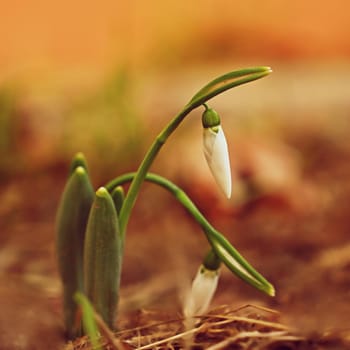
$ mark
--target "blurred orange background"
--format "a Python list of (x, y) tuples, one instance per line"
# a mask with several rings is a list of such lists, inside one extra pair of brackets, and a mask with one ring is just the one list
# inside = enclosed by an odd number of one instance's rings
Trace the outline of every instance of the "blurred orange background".
[[(14, 159), (14, 155), (22, 155), (20, 168), (48, 163), (54, 157), (68, 158), (78, 150), (84, 151), (88, 157), (98, 159), (112, 148), (122, 154), (125, 146), (133, 159), (140, 159), (154, 132), (164, 125), (164, 118), (177, 112), (198, 88), (216, 76), (232, 70), (255, 65), (271, 65), (275, 73), (262, 83), (250, 85), (218, 99), (217, 103), (223, 110), (249, 120), (248, 115), (257, 115), (267, 125), (269, 119), (261, 115), (299, 115), (299, 108), (315, 110), (318, 116), (328, 114), (328, 108), (340, 107), (343, 114), (347, 106), (350, 48), (349, 2), (342, 0), (329, 2), (303, 1), (284, 2), (275, 0), (266, 2), (256, 1), (203, 0), (199, 2), (150, 0), (146, 1), (55, 1), (33, 0), (29, 2), (2, 0), (0, 31), (0, 168), (5, 168)], [(123, 134), (112, 124), (121, 123)]]
[(105, 71), (120, 63), (145, 68), (174, 65), (184, 65), (213, 60), (235, 61), (245, 59), (249, 61), (262, 57), (269, 59), (295, 60), (306, 59), (313, 60), (348, 59), (350, 55), (350, 46), (349, 3), (344, 0), (336, 0), (331, 2), (307, 1), (298, 0), (289, 2), (274, 0), (263, 2), (255, 0), (246, 1), (212, 0), (203, 0), (199, 2), (177, 1), (121, 1), (105, 0), (100, 2), (76, 0), (72, 1), (55, 1), (33, 0), (29, 2), (14, 1), (2, 1), (0, 29), (0, 68), (1, 80), (26, 73), (33, 70), (37, 73), (46, 69), (55, 70), (63, 69)]
[[(0, 344), (8, 350), (5, 343), (30, 342), (54, 339), (60, 344), (64, 341), (58, 330), (61, 290), (57, 275), (53, 239), (55, 210), (66, 180), (70, 159), (78, 151), (85, 153), (95, 189), (122, 172), (136, 169), (155, 136), (201, 87), (212, 79), (229, 71), (252, 66), (271, 66), (274, 73), (263, 79), (227, 92), (209, 102), (220, 114), (229, 146), (233, 179), (233, 195), (229, 202), (217, 190), (202, 153), (201, 110), (193, 111), (167, 143), (151, 170), (169, 178), (186, 190), (207, 217), (231, 232), (236, 244), (277, 287), (278, 298), (263, 302), (287, 314), (304, 333), (304, 323), (314, 332), (323, 334), (322, 324), (344, 328), (349, 312), (349, 277), (350, 118), (350, 2), (344, 0), (322, 1), (201, 0), (95, 1), (0, 0), (0, 208), (0, 278), (0, 300), (6, 300), (0, 318), (0, 328), (10, 333), (0, 332)], [(125, 264), (131, 273), (125, 274), (128, 284), (136, 283), (137, 293), (124, 292), (125, 298), (147, 294), (141, 283), (163, 272), (175, 287), (179, 275), (190, 278), (188, 266), (197, 268), (202, 255), (193, 226), (180, 208), (176, 209), (173, 199), (146, 187), (130, 229), (133, 233)], [(232, 288), (231, 275), (226, 274), (227, 297), (216, 302), (254, 302), (262, 297), (239, 283)], [(164, 300), (155, 292), (153, 301), (162, 304)], [(148, 239), (160, 232), (162, 238)], [(330, 308), (331, 300), (339, 302)]]

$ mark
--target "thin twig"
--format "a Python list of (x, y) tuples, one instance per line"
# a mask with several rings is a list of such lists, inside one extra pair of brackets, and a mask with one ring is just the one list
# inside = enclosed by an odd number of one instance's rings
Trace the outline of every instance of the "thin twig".
[(222, 325), (233, 322), (239, 322), (258, 325), (267, 327), (286, 331), (290, 328), (286, 326), (279, 323), (255, 319), (244, 317), (238, 316), (234, 316), (214, 315), (213, 318), (223, 319), (222, 321), (212, 322), (207, 322), (209, 323), (213, 326)]
[(194, 328), (190, 330), (186, 331), (170, 337), (148, 344), (138, 348), (136, 349), (139, 350), (148, 349), (165, 343), (178, 339), (185, 337), (191, 334), (195, 333), (199, 330), (203, 328), (203, 329), (206, 327), (203, 323), (203, 325), (197, 328)]
[(125, 350), (125, 347), (121, 341), (117, 338), (116, 338), (114, 334), (109, 328), (99, 314), (94, 311), (94, 317), (97, 324), (101, 333), (105, 338), (106, 340), (111, 346), (113, 350)]
[(227, 346), (237, 341), (238, 340), (246, 338), (269, 338), (269, 337), (285, 335), (287, 333), (283, 331), (278, 331), (274, 332), (264, 333), (257, 331), (253, 331), (249, 332), (243, 332), (236, 334), (236, 335), (226, 339), (206, 349), (209, 350), (217, 350), (222, 349)]

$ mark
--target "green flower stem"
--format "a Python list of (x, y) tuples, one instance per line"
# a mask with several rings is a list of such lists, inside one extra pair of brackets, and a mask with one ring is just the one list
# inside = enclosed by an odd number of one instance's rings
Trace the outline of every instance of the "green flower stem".
[[(158, 175), (151, 173), (147, 173), (145, 177), (147, 181), (152, 182), (164, 188), (174, 195), (177, 200), (184, 206), (202, 228), (216, 255), (224, 262), (227, 267), (239, 277), (253, 286), (271, 296), (274, 296), (275, 292), (274, 287), (248, 263), (230, 243), (227, 239), (210, 224), (183, 190), (170, 181)], [(116, 178), (107, 184), (106, 189), (111, 192), (116, 186), (119, 186), (131, 181), (137, 176), (137, 173), (128, 173)]]
[(231, 72), (217, 78), (212, 81), (197, 92), (190, 101), (170, 122), (161, 132), (156, 138), (148, 151), (139, 167), (126, 196), (119, 215), (120, 223), (120, 230), (122, 238), (124, 238), (126, 229), (131, 212), (134, 205), (141, 185), (149, 169), (158, 153), (163, 145), (169, 137), (176, 129), (186, 116), (194, 109), (198, 107), (217, 95), (229, 89), (258, 79), (268, 75), (272, 70), (268, 67), (256, 67)]
[(128, 191), (121, 209), (119, 217), (120, 223), (120, 229), (122, 240), (124, 240), (125, 233), (128, 222), (132, 209), (134, 205), (141, 185), (151, 165), (159, 152), (161, 148), (168, 138), (181, 122), (195, 107), (189, 106), (182, 111), (170, 122), (156, 138), (143, 160), (138, 169), (137, 174), (133, 179), (130, 187)]

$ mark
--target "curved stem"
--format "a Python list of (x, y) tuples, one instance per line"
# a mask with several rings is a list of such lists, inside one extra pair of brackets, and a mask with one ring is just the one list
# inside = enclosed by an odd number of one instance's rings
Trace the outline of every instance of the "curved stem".
[[(172, 182), (158, 175), (151, 173), (147, 173), (145, 176), (145, 180), (156, 184), (164, 188), (174, 195), (174, 196), (193, 217), (201, 227), (214, 251), (230, 270), (236, 274), (239, 277), (258, 289), (270, 295), (274, 295), (274, 287), (260, 274), (251, 266), (229, 242), (224, 236), (211, 225), (183, 190)], [(117, 186), (119, 186), (131, 181), (137, 177), (138, 173), (127, 173), (112, 180), (105, 186), (108, 191), (112, 191)]]
[(120, 226), (120, 232), (123, 238), (124, 237), (131, 211), (135, 203), (139, 189), (150, 167), (161, 148), (168, 138), (188, 114), (194, 109), (205, 103), (210, 99), (223, 92), (234, 87), (259, 79), (271, 73), (271, 69), (268, 67), (254, 67), (230, 72), (219, 77), (213, 80), (198, 91), (180, 113), (175, 116), (156, 138), (147, 153), (139, 167), (126, 196), (123, 205), (119, 214)]
[[(199, 223), (201, 227), (206, 227), (215, 230), (183, 190), (172, 182), (163, 177), (153, 173), (146, 173), (145, 180), (156, 184), (162, 187), (170, 192), (187, 210), (195, 219)], [(115, 187), (122, 185), (131, 181), (137, 176), (137, 172), (133, 172), (131, 173), (127, 173), (116, 178), (109, 182), (105, 187), (110, 193)]]
[(139, 189), (153, 161), (159, 152), (161, 148), (166, 141), (169, 136), (174, 132), (177, 127), (182, 121), (194, 108), (199, 107), (195, 104), (185, 107), (178, 115), (177, 114), (174, 118), (161, 132), (156, 138), (147, 153), (139, 167), (137, 171), (135, 176), (132, 177), (132, 182), (124, 201), (121, 209), (119, 217), (120, 223), (120, 230), (122, 237), (124, 237), (127, 225), (131, 212), (136, 200)]

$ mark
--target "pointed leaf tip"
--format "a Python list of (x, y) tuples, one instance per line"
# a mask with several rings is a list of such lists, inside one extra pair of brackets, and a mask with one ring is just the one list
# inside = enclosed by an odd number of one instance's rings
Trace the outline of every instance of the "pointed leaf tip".
[(109, 198), (109, 194), (106, 188), (104, 187), (100, 187), (96, 192), (96, 196), (100, 197), (104, 197), (108, 196)]
[(274, 296), (275, 292), (274, 287), (261, 275), (247, 262), (229, 242), (226, 238), (216, 231), (208, 232), (209, 236), (208, 237), (214, 251), (226, 266), (234, 273), (239, 277), (257, 289), (265, 293), (270, 296)]
[(86, 173), (86, 169), (84, 167), (80, 166), (79, 166), (75, 168), (74, 173), (76, 173), (78, 175), (85, 175)]
[(84, 168), (87, 172), (88, 170), (87, 162), (83, 153), (81, 152), (79, 152), (75, 154), (71, 163), (69, 172), (70, 174), (74, 173), (75, 169), (80, 166)]
[(272, 68), (268, 66), (262, 66), (261, 69), (262, 73), (264, 71), (268, 73), (269, 73), (273, 72)]
[(276, 294), (275, 289), (273, 285), (269, 284), (266, 289), (265, 291), (269, 296), (274, 297), (275, 297)]
[(75, 155), (75, 159), (84, 159), (85, 160), (84, 154), (81, 152), (77, 152)]

